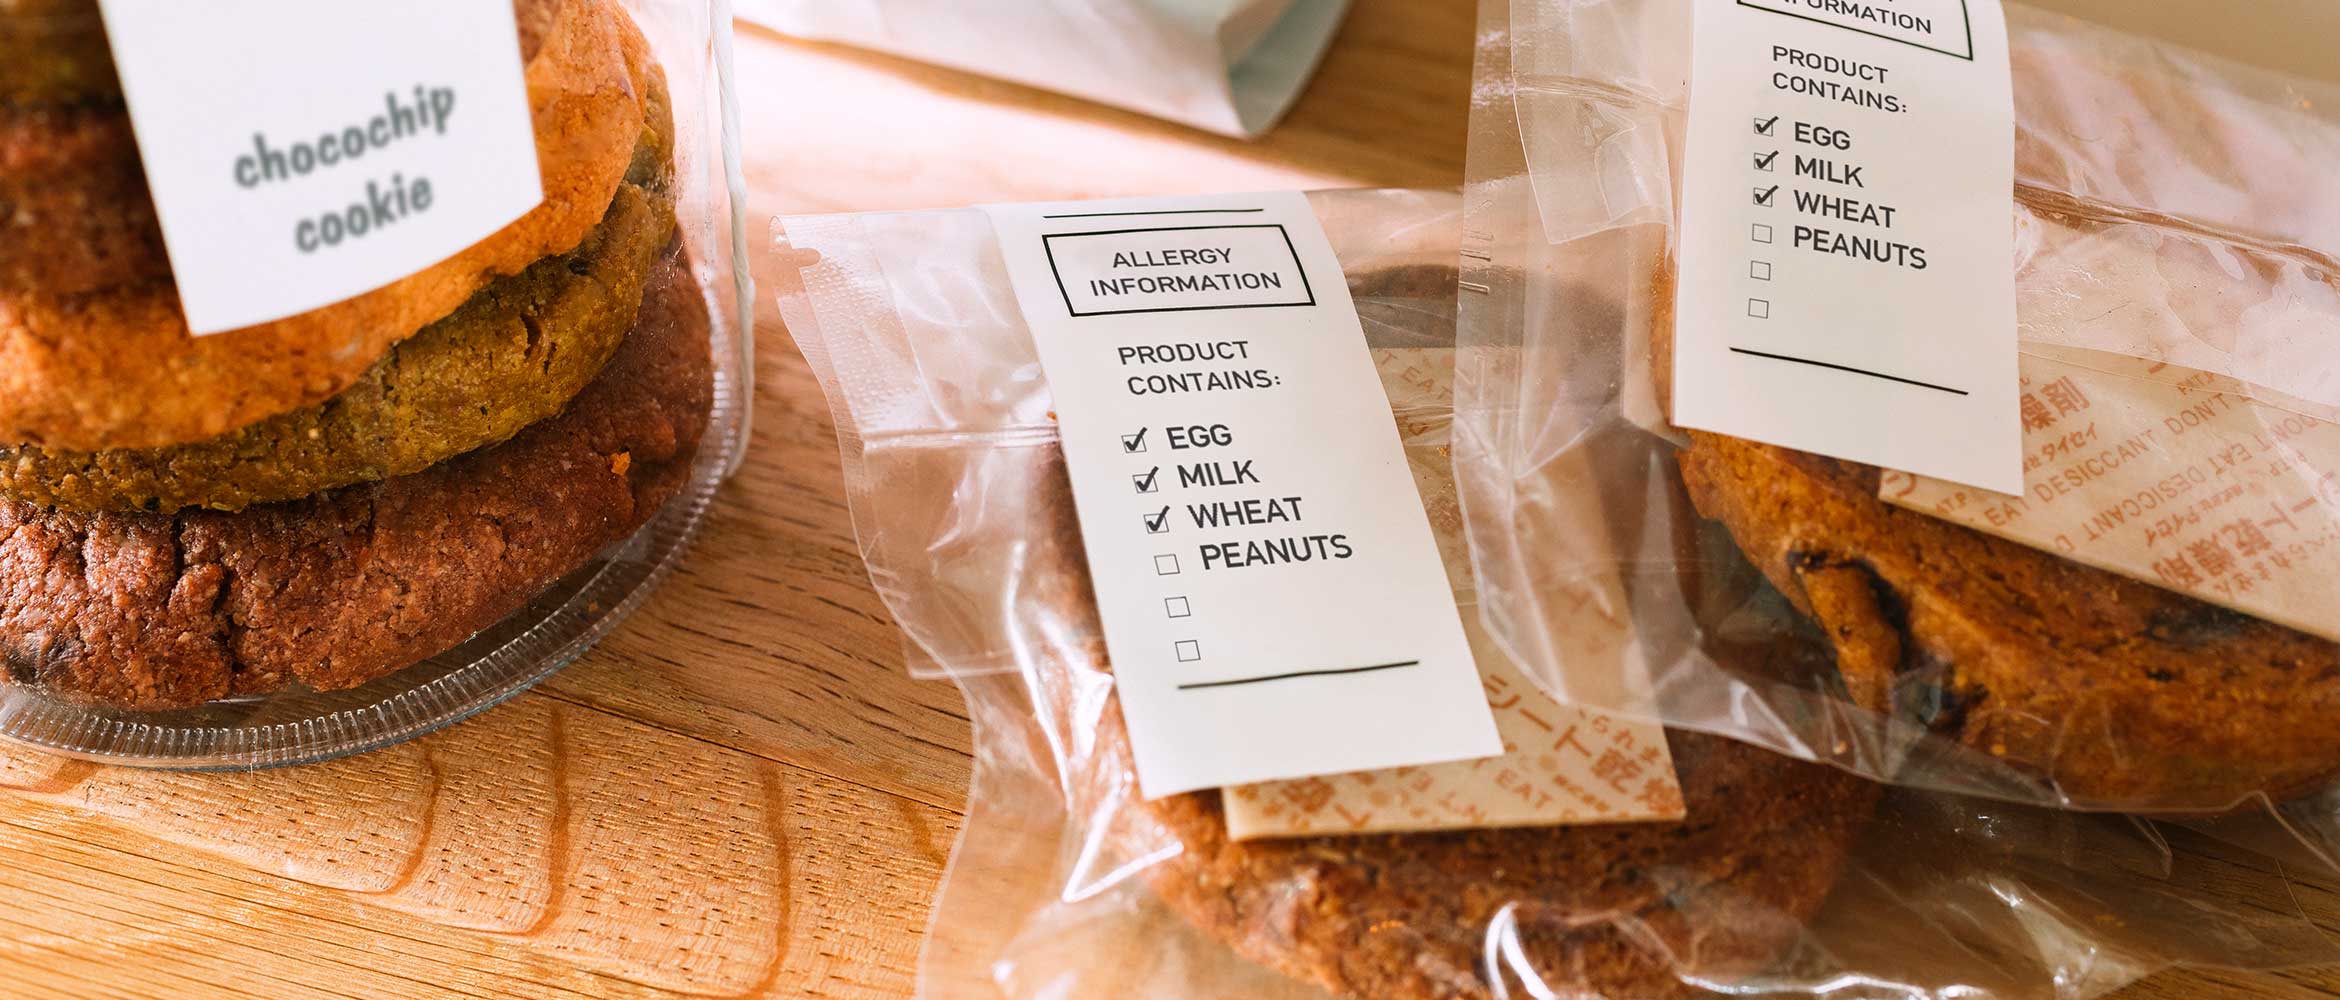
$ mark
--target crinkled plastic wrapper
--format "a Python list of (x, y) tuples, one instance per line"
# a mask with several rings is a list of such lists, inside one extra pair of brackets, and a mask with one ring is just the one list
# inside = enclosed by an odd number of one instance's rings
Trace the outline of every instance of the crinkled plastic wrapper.
[[(1670, 426), (1665, 420), (1690, 37), (1688, 0), (1492, 0), (1482, 6), (1473, 118), (1457, 425), (1458, 460), (1486, 623), (1499, 643), (1556, 696), (1748, 741), (1897, 783), (2041, 805), (2199, 817), (2276, 814), (2320, 849), (2333, 844), (2340, 756), (2340, 560), (2340, 426), (2340, 188), (2328, 179), (2340, 144), (2340, 92), (2024, 8), (2010, 8), (2017, 181), (2011, 196), (2028, 490), (2013, 498)], [(1636, 637), (1618, 656), (1588, 656), (1557, 623), (1584, 594), (1603, 595)], [(1787, 643), (1795, 653), (1750, 672), (1731, 660), (1747, 644)]]
[[(783, 317), (830, 394), (845, 458), (846, 484), (870, 576), (906, 634), (918, 669), (956, 680), (968, 698), (978, 746), (967, 819), (925, 950), (920, 991), (928, 997), (1673, 997), (1718, 990), (1754, 996), (2077, 997), (2098, 995), (2153, 970), (2183, 963), (2265, 967), (2337, 957), (2298, 910), (2277, 860), (2146, 822), (1881, 787), (1838, 770), (1684, 730), (1670, 736), (1688, 815), (1686, 821), (1230, 841), (1217, 791), (1144, 801), (1131, 767), (1042, 370), (985, 213), (968, 211), (783, 219), (777, 236)], [(1343, 266), (1468, 625), (1477, 621), (1450, 455), (1455, 271), (1462, 205), (1453, 193), (1384, 191), (1311, 196)], [(1734, 653), (1752, 670), (1793, 645), (1751, 643)], [(2204, 850), (2172, 850), (2172, 835)]]

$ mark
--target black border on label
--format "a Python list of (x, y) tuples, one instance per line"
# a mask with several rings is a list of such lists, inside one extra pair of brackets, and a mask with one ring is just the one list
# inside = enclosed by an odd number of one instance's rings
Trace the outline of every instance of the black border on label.
[(1848, 25), (1835, 21), (1779, 9), (1746, 0), (1735, 0), (1738, 6), (1824, 25), (1972, 62), (1975, 62), (1971, 12), (1967, 0), (1959, 0), (1968, 50), (1964, 54)]
[[(1296, 248), (1285, 225), (1277, 223), (1209, 226), (1154, 227), (1042, 234), (1043, 250), (1069, 316), (1077, 318), (1141, 314), (1300, 307), (1311, 308), (1318, 305), (1304, 264), (1299, 260)], [(1283, 239), (1307, 297), (1306, 301), (1146, 308), (1082, 312), (1072, 305), (1053, 251), (1054, 239), (1159, 232), (1176, 232), (1273, 228)]]

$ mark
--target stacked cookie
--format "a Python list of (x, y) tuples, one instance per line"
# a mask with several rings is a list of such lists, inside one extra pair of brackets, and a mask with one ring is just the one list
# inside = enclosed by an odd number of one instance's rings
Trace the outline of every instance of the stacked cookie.
[(643, 523), (682, 486), (711, 405), (709, 312), (675, 240), (672, 109), (646, 42), (615, 0), (514, 0), (545, 199), (533, 211), (453, 257), (384, 287), (299, 315), (215, 336), (189, 335), (93, 0), (11, 0), (13, 24), (0, 43), (0, 655), (10, 679), (78, 702), (160, 710), (286, 688), (350, 688), (430, 657), (497, 621)]

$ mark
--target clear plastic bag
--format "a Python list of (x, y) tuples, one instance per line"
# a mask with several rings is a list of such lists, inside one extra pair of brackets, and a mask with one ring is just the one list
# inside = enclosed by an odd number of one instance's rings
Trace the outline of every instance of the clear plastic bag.
[[(1671, 428), (1664, 418), (1690, 10), (1685, 0), (1492, 1), (1484, 5), (1467, 211), (1472, 232), (1458, 345), (1468, 358), (1458, 391), (1458, 461), (1490, 630), (1555, 695), (1748, 741), (1892, 782), (2050, 806), (2192, 814), (2278, 811), (2317, 841), (2329, 841), (2337, 814), (2318, 802), (2340, 768), (2329, 711), (2340, 706), (2340, 642), (2331, 642), (2340, 572), (2269, 541), (2268, 531), (2312, 536), (2334, 522), (2340, 385), (2340, 191), (2325, 176), (2340, 143), (2340, 92), (2027, 8), (2010, 7), (2017, 154), (2010, 206), (2026, 407), (2030, 519), (2069, 492), (2090, 516), (2036, 537), (1978, 514), (2006, 498)], [(1629, 595), (1613, 609), (1637, 634), (1632, 657), (1587, 659), (1553, 623), (1557, 599), (1592, 582)], [(1756, 674), (1728, 667), (1720, 654), (1737, 644), (1778, 639), (1803, 645), (1795, 666)], [(2242, 479), (2193, 442), (2228, 434), (2282, 456)], [(2253, 607), (2268, 580), (2290, 596), (2290, 607)]]
[[(1214, 792), (1142, 801), (1127, 754), (1042, 370), (982, 211), (783, 219), (777, 236), (783, 317), (831, 396), (845, 459), (846, 487), (871, 577), (910, 640), (912, 662), (961, 685), (976, 727), (976, 763), (968, 815), (922, 959), (921, 994), (932, 997), (1659, 997), (1718, 990), (1758, 996), (2087, 997), (2174, 963), (2264, 967), (2336, 957), (2292, 901), (2278, 862), (2218, 843), (2213, 854), (2172, 851), (2165, 830), (2145, 822), (1893, 790), (1735, 742), (1678, 731), (1672, 741), (1689, 815), (1687, 821), (1229, 842)], [(1452, 193), (1377, 191), (1311, 195), (1348, 279), (1469, 628), (1478, 621), (1449, 457), (1458, 200)], [(1752, 645), (1740, 652), (1759, 663), (1779, 650)]]
[(736, 0), (741, 16), (789, 34), (855, 45), (1085, 98), (1225, 135), (1252, 139), (1267, 132), (1298, 98), (1347, 11), (1349, 0), (1116, 0), (1075, 3), (964, 4), (953, 0)]

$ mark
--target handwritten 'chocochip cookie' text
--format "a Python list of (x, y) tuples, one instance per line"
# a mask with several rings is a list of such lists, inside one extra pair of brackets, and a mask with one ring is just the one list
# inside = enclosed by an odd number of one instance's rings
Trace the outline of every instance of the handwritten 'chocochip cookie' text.
[[(457, 102), (454, 88), (415, 86), (409, 102), (396, 93), (385, 93), (382, 112), (337, 130), (328, 130), (312, 138), (280, 145), (261, 132), (253, 134), (250, 151), (234, 158), (231, 170), (239, 188), (256, 189), (268, 184), (290, 182), (361, 160), (407, 139), (444, 136)], [(368, 178), (362, 196), (342, 206), (303, 216), (294, 226), (292, 238), (300, 252), (311, 253), (364, 237), (432, 207), (433, 195), (431, 180), (394, 171), (387, 177)]]

